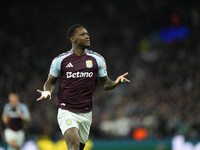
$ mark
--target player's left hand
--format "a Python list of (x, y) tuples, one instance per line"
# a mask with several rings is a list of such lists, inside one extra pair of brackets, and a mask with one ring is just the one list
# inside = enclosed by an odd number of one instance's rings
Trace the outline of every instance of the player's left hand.
[(127, 72), (117, 78), (115, 82), (117, 84), (125, 82), (129, 82), (131, 81), (124, 77), (128, 75), (128, 72)]

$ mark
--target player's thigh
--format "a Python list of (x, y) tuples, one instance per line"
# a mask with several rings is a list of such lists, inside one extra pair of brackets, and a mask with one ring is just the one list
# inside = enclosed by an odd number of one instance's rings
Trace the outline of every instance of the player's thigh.
[(76, 128), (71, 128), (67, 130), (66, 130), (64, 134), (64, 136), (66, 143), (69, 149), (69, 147), (75, 147), (73, 146), (78, 147), (81, 149), (79, 150), (83, 150), (85, 146), (86, 145), (80, 142), (78, 141), (80, 141), (78, 133), (78, 129)]
[(25, 138), (25, 134), (24, 131), (20, 130), (18, 131), (14, 131), (10, 129), (6, 128), (8, 129), (5, 129), (4, 133), (7, 144), (8, 142), (9, 144), (12, 140), (12, 143), (14, 140), (17, 145), (18, 146), (22, 146)]
[(72, 112), (65, 110), (59, 108), (58, 111), (57, 119), (58, 121), (59, 126), (63, 135), (65, 134), (66, 130), (71, 129), (69, 128), (74, 128), (74, 127), (78, 129), (78, 122), (76, 121), (77, 119), (75, 117), (76, 114), (75, 114)]
[(90, 129), (92, 121), (92, 112), (90, 112), (86, 113), (80, 114), (80, 118), (81, 122), (79, 125), (79, 134), (80, 142), (84, 144), (86, 144), (87, 141), (89, 137)]
[(76, 127), (72, 127), (72, 128), (67, 129), (64, 134), (64, 138), (68, 146), (75, 145), (73, 144), (78, 145), (79, 145), (79, 140), (78, 129)]
[(16, 140), (17, 146), (21, 147), (23, 144), (25, 140), (25, 134), (23, 130), (19, 130), (21, 131), (17, 131), (16, 138), (17, 136)]
[(15, 141), (16, 140), (15, 131), (12, 130), (7, 128), (7, 129), (4, 130), (4, 134), (6, 142), (10, 143), (8, 142), (12, 141)]

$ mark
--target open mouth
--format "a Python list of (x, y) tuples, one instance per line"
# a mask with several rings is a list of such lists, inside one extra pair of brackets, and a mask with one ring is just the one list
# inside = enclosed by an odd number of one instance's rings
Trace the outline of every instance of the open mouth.
[(90, 40), (88, 40), (84, 41), (88, 44), (90, 44)]

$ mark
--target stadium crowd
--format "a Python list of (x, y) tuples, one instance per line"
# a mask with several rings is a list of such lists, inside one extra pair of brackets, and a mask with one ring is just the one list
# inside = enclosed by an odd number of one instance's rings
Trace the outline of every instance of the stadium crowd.
[[(199, 6), (197, 1), (191, 0), (189, 2), (176, 0), (172, 1), (166, 0), (154, 0), (150, 2), (149, 0), (128, 1), (99, 1), (88, 0), (84, 1), (59, 2), (57, 1), (37, 1), (20, 3), (16, 1), (6, 2), (1, 6), (0, 13), (1, 22), (0, 28), (0, 109), (2, 114), (4, 104), (6, 103), (9, 92), (16, 92), (20, 94), (23, 102), (27, 104), (31, 112), (32, 122), (24, 127), (28, 138), (35, 138), (45, 135), (50, 137), (56, 140), (61, 138), (61, 134), (56, 119), (57, 112), (54, 100), (57, 89), (55, 89), (51, 101), (47, 102), (35, 102), (39, 95), (35, 90), (42, 88), (47, 76), (52, 59), (61, 53), (71, 49), (71, 45), (66, 36), (66, 32), (69, 26), (79, 23), (86, 27), (90, 34), (91, 42), (91, 49), (101, 54), (106, 59), (109, 76), (112, 79), (125, 72), (129, 72), (128, 78), (132, 82), (123, 84), (112, 91), (103, 91), (98, 82), (94, 92), (93, 115), (93, 120), (90, 138), (94, 139), (103, 138), (132, 138), (132, 132), (136, 129), (142, 127), (148, 129), (148, 139), (170, 138), (177, 134), (182, 134), (189, 138), (199, 138), (200, 136), (200, 66), (200, 18)], [(162, 28), (173, 27), (177, 28), (181, 26), (187, 27), (190, 31), (188, 35), (179, 39), (163, 41), (160, 35)], [(0, 133), (3, 134), (4, 127), (1, 120)]]

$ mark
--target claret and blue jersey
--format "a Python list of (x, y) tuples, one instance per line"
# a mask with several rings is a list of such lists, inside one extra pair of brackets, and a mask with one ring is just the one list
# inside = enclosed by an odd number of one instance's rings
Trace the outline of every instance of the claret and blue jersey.
[(60, 55), (53, 60), (51, 65), (50, 74), (55, 77), (60, 77), (61, 75), (62, 79), (59, 86), (59, 90), (57, 94), (56, 101), (57, 107), (79, 113), (88, 112), (92, 110), (92, 99), (93, 91), (95, 87), (97, 77), (103, 77), (107, 75), (106, 63), (105, 62), (104, 58), (99, 54), (90, 50), (86, 49), (84, 54), (80, 56), (76, 56), (73, 52), (73, 50), (71, 50), (67, 52)]
[(12, 108), (14, 107), (9, 103), (8, 103), (4, 106), (3, 115), (4, 113), (7, 117), (8, 115), (9, 121), (7, 125), (7, 128), (9, 128), (15, 131), (17, 131), (23, 129), (23, 122), (19, 114), (22, 113), (24, 118), (26, 119), (30, 119), (30, 113), (27, 106), (25, 104), (21, 103), (20, 102), (16, 108)]

